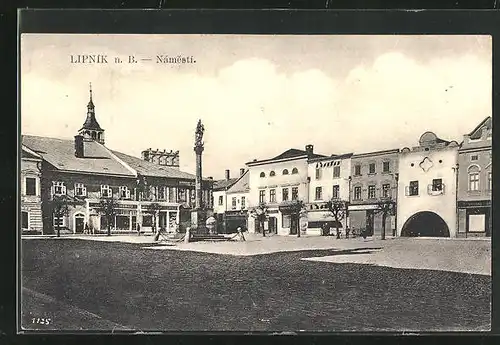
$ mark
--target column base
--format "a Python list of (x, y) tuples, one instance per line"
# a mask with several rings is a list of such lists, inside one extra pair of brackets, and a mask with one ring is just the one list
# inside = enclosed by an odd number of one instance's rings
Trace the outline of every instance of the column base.
[(205, 234), (208, 233), (208, 230), (205, 223), (207, 218), (207, 214), (205, 210), (197, 209), (191, 211), (191, 233), (201, 234)]

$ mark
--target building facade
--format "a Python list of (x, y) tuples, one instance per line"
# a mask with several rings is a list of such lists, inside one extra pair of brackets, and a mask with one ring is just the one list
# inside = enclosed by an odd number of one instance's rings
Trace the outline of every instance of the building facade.
[(218, 180), (214, 181), (213, 188), (213, 207), (214, 217), (217, 222), (216, 224), (218, 233), (228, 233), (226, 218), (226, 213), (228, 209), (228, 203), (231, 203), (228, 199), (227, 192), (232, 185), (237, 182), (238, 178), (231, 178), (230, 174), (230, 170), (225, 170), (225, 178), (222, 180)]
[(240, 176), (237, 180), (227, 191), (227, 198), (228, 202), (225, 217), (226, 233), (236, 233), (239, 226), (244, 231), (248, 230), (248, 210), (249, 182), (249, 175), (248, 170), (242, 169), (240, 171)]
[(458, 237), (484, 237), (491, 236), (492, 225), (491, 214), (492, 172), (492, 121), (491, 117), (486, 117), (473, 131), (468, 134), (464, 135), (463, 141), (458, 151), (459, 176), (458, 181)]
[[(362, 230), (366, 231), (367, 236), (380, 235), (382, 228), (382, 214), (378, 211), (380, 202), (385, 201), (392, 201), (397, 202), (398, 168), (399, 163), (398, 160), (399, 149), (388, 150), (358, 154), (352, 155), (351, 162), (350, 197), (348, 211), (348, 224), (353, 230), (358, 232)], [(391, 215), (386, 221), (386, 234), (393, 233), (396, 226), (396, 215)]]
[[(161, 162), (152, 162), (111, 150), (105, 146), (104, 131), (97, 122), (91, 92), (86, 121), (73, 140), (22, 135), (22, 146), (40, 157), (39, 193), (41, 206), (43, 233), (53, 233), (58, 228), (67, 233), (82, 233), (87, 227), (94, 232), (105, 231), (108, 227), (108, 219), (112, 218), (111, 231), (149, 231), (162, 228), (168, 231), (183, 231), (190, 223), (190, 211), (194, 207), (195, 195), (195, 176)], [(204, 179), (202, 186), (203, 206), (208, 208), (211, 204), (211, 196), (212, 180)], [(101, 202), (113, 200), (114, 217), (103, 215)], [(35, 169), (28, 169), (21, 177), (24, 181), (26, 173), (35, 174)], [(29, 205), (28, 200), (22, 199), (22, 208), (26, 209)]]
[[(309, 191), (309, 201), (307, 209), (307, 217), (308, 221), (307, 234), (315, 234), (320, 235), (322, 227), (327, 223), (329, 227), (335, 227), (335, 220), (330, 211), (326, 210), (326, 205), (329, 200), (337, 200), (346, 202), (346, 206), (349, 201), (349, 197), (352, 153), (341, 155), (333, 155), (329, 157), (323, 157), (310, 159), (308, 163)], [(341, 228), (345, 229), (347, 222), (347, 217), (344, 217), (343, 221), (337, 225)]]
[[(314, 153), (312, 145), (307, 145), (304, 150), (290, 149), (271, 159), (257, 160), (247, 163), (249, 178), (249, 186), (248, 203), (250, 208), (260, 205), (265, 205), (268, 211), (268, 219), (264, 224), (264, 229), (268, 232), (283, 235), (296, 235), (298, 231), (304, 231), (307, 227), (307, 218), (302, 217), (298, 218), (289, 212), (287, 205), (288, 201), (300, 200), (306, 204), (309, 202), (308, 159), (314, 158), (325, 157)], [(248, 232), (261, 232), (260, 227), (253, 217), (248, 216)]]
[(23, 145), (21, 152), (21, 174), (20, 178), (21, 202), (21, 208), (20, 227), (25, 234), (42, 234), (43, 232), (41, 193), (41, 181), (42, 157), (38, 154)]
[(459, 144), (455, 141), (447, 141), (439, 138), (432, 132), (426, 132), (420, 137), (419, 145), (410, 149), (405, 147), (401, 150), (399, 162), (399, 179), (397, 217), (398, 235), (403, 236), (444, 237), (456, 237), (457, 222), (456, 209), (457, 211), (458, 152)]

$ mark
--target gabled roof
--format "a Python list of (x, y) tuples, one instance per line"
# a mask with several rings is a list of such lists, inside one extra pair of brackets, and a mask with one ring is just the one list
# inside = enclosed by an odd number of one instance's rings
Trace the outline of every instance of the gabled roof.
[(213, 190), (216, 191), (226, 190), (232, 186), (233, 184), (237, 182), (238, 178), (233, 178), (229, 179), (215, 180), (213, 184)]
[(128, 155), (117, 151), (112, 151), (112, 153), (140, 174), (145, 176), (160, 177), (170, 178), (187, 179), (191, 180), (195, 179), (195, 175), (178, 170), (173, 168), (152, 163), (133, 156)]
[(493, 128), (492, 127), (492, 121), (491, 116), (488, 116), (477, 126), (468, 134), (471, 139), (478, 139), (480, 138), (482, 133), (481, 133), (480, 129), (484, 127), (485, 126), (489, 129)]
[(23, 158), (27, 158), (41, 160), (42, 158), (41, 156), (24, 145), (22, 145), (22, 153), (21, 157)]
[(94, 141), (84, 142), (85, 157), (79, 158), (75, 156), (74, 140), (68, 139), (60, 139), (36, 136), (22, 135), (22, 144), (40, 155), (47, 162), (55, 168), (59, 170), (100, 174), (110, 174), (134, 177), (134, 174), (122, 164), (113, 157), (107, 149), (100, 144)]
[(248, 170), (246, 170), (243, 175), (238, 178), (236, 183), (235, 183), (229, 188), (227, 192), (228, 194), (235, 193), (241, 193), (249, 191), (249, 174)]

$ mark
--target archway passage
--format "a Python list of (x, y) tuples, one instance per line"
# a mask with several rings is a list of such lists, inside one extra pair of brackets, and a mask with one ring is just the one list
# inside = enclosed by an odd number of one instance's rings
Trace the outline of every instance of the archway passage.
[(413, 215), (407, 220), (403, 226), (401, 233), (401, 237), (450, 237), (449, 229), (446, 223), (440, 216), (433, 212), (427, 211), (422, 211), (424, 212), (419, 212)]

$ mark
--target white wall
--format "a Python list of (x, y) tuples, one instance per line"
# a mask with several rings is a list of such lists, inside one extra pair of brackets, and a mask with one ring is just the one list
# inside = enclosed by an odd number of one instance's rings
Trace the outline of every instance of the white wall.
[[(340, 199), (348, 201), (349, 199), (349, 178), (351, 171), (351, 158), (340, 160), (340, 176), (339, 178), (333, 178), (333, 166), (321, 168), (321, 177), (318, 181), (316, 178), (316, 167), (319, 162), (312, 162), (308, 164), (308, 173), (310, 178), (309, 189), (309, 202), (322, 201), (329, 201), (333, 196), (333, 185), (339, 185), (339, 195)], [(316, 187), (322, 187), (322, 200), (315, 200)], [(329, 160), (324, 160), (323, 164), (331, 161)], [(331, 160), (334, 161), (339, 161), (339, 160)]]
[[(226, 210), (226, 191), (213, 191), (214, 207), (213, 206), (214, 213), (224, 213)], [(223, 201), (223, 205), (219, 205), (219, 197), (222, 196)]]
[[(407, 219), (419, 211), (430, 211), (439, 215), (447, 223), (450, 233), (450, 237), (456, 237), (457, 230), (456, 211), (456, 177), (454, 169), (456, 167), (458, 156), (458, 147), (427, 151), (402, 153), (401, 152), (399, 162), (399, 171), (397, 217), (397, 227), (398, 235), (401, 235), (401, 231)], [(428, 195), (428, 187), (434, 178), (441, 178), (444, 185), (444, 194), (440, 195)], [(407, 196), (405, 192), (410, 181), (419, 181), (419, 196)], [(426, 172), (418, 165), (427, 157), (432, 161), (433, 166)]]
[[(227, 210), (234, 211), (234, 210), (238, 211), (248, 209), (248, 201), (249, 193), (247, 192), (240, 192), (236, 193), (227, 193)], [(236, 197), (236, 208), (232, 208), (232, 199)], [(242, 208), (242, 204), (241, 202), (243, 196), (245, 199), (245, 206), (246, 207)]]

